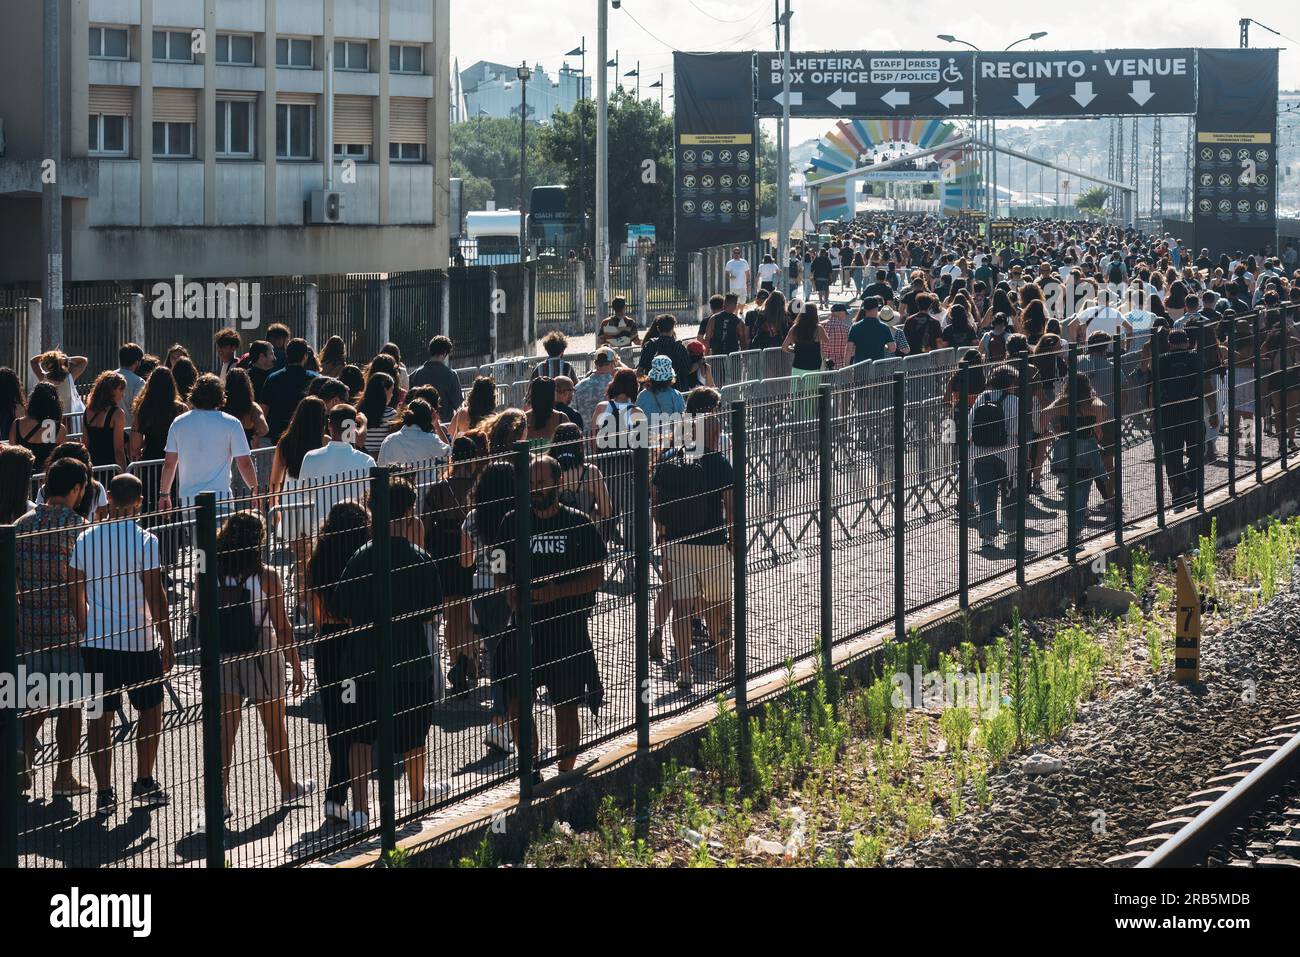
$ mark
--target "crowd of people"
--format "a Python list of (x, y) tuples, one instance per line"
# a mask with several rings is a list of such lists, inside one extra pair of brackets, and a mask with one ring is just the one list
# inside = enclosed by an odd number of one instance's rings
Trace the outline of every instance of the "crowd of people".
[[(429, 767), (428, 738), (440, 700), (467, 700), (485, 681), (491, 690), (483, 746), (509, 755), (519, 743), (517, 530), (515, 450), (528, 446), (532, 676), (553, 709), (559, 769), (575, 766), (582, 707), (598, 713), (606, 697), (590, 624), (598, 590), (630, 590), (630, 529), (634, 435), (649, 436), (656, 576), (650, 655), (683, 693), (707, 670), (715, 683), (731, 677), (732, 469), (711, 359), (747, 349), (778, 348), (789, 354), (794, 395), (813, 374), (886, 358), (955, 348), (961, 361), (944, 394), (952, 416), (964, 416), (981, 545), (996, 548), (1021, 441), (1030, 443), (1029, 492), (1041, 495), (1044, 470), (1058, 476), (1076, 522), (1085, 521), (1093, 486), (1111, 509), (1120, 416), (1159, 404), (1163, 460), (1175, 507), (1188, 504), (1220, 437), (1253, 454), (1256, 381), (1269, 433), (1293, 443), (1300, 397), (1300, 341), (1294, 333), (1300, 278), (1274, 255), (1192, 256), (1175, 238), (1093, 223), (1025, 222), (996, 240), (977, 227), (921, 217), (873, 215), (847, 224), (829, 240), (796, 242), (784, 267), (768, 255), (754, 271), (737, 248), (697, 335), (683, 335), (671, 313), (641, 329), (620, 299), (600, 324), (588, 374), (578, 375), (563, 333), (546, 335), (521, 408), (501, 406), (493, 379), (478, 375), (466, 389), (449, 363), (454, 343), (435, 335), (420, 366), (409, 368), (393, 343), (358, 365), (337, 336), (315, 348), (278, 322), (252, 343), (230, 328), (214, 337), (214, 361), (198, 361), (179, 345), (157, 358), (130, 342), (82, 395), (87, 360), (53, 350), (31, 359), (32, 389), (11, 369), (0, 369), (0, 519), (18, 532), (19, 648), (29, 673), (100, 675), (105, 706), (87, 731), (94, 787), (75, 777), (83, 711), (76, 700), (29, 713), (23, 723), (23, 789), (33, 790), (38, 732), (55, 718), (52, 794), (68, 798), (93, 792), (98, 815), (115, 813), (112, 728), (124, 695), (138, 714), (132, 802), (157, 807), (170, 799), (156, 777), (165, 682), (192, 633), (192, 613), (217, 621), (222, 650), (223, 757), (229, 778), (244, 703), (255, 706), (282, 801), (299, 805), (316, 786), (295, 776), (286, 705), (308, 687), (303, 650), (309, 649), (329, 749), (323, 813), (349, 827), (366, 827), (379, 711), (374, 626), (382, 613), (375, 576), (387, 568), (394, 667), (394, 742), (413, 803), (434, 800), (447, 786)], [(191, 560), (176, 527), (193, 524), (192, 506), (205, 491), (222, 501), (216, 559), (219, 607), (198, 609), (179, 566)], [(385, 501), (368, 496), (373, 466), (391, 469)], [(374, 515), (388, 515), (387, 556), (377, 554)], [(1237, 422), (1226, 421), (1228, 368), (1235, 369)], [(619, 348), (641, 346), (634, 367), (623, 363)], [(271, 538), (286, 548), (290, 558), (271, 563)], [(268, 448), (269, 470), (255, 467), (257, 449)]]

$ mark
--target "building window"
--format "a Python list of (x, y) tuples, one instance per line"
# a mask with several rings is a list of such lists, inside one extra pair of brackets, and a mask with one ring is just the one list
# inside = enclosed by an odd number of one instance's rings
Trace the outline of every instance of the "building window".
[(309, 160), (314, 158), (314, 135), (315, 107), (303, 104), (277, 104), (276, 113), (277, 137), (277, 158), (291, 160)]
[(251, 66), (255, 65), (254, 44), (254, 37), (250, 35), (232, 34), (218, 34), (216, 45), (216, 60), (217, 64)]
[(189, 33), (174, 31), (154, 30), (153, 35), (153, 60), (160, 62), (193, 62), (194, 57), (191, 47), (192, 39)]
[(334, 46), (334, 66), (336, 70), (364, 72), (369, 72), (369, 44), (364, 41), (335, 41)]
[(126, 60), (130, 58), (129, 30), (122, 28), (98, 27), (91, 26), (89, 32), (89, 57), (99, 59), (105, 59)]
[(403, 162), (423, 162), (425, 154), (425, 143), (390, 143), (389, 150), (389, 160)]
[(423, 47), (419, 45), (390, 44), (389, 68), (391, 73), (423, 74)]
[(276, 45), (276, 61), (278, 66), (285, 67), (308, 69), (313, 68), (313, 44), (310, 39), (296, 38), (277, 38)]
[(88, 153), (94, 156), (127, 156), (129, 152), (129, 138), (128, 117), (115, 115), (91, 114), (89, 118), (88, 131)]
[(153, 157), (158, 158), (193, 158), (194, 124), (178, 122), (153, 122)]
[(253, 101), (245, 100), (218, 100), (216, 104), (216, 156), (226, 158), (252, 158), (254, 154), (255, 136)]
[(334, 149), (335, 160), (352, 159), (359, 162), (367, 162), (370, 158), (370, 144), (343, 144), (335, 143)]

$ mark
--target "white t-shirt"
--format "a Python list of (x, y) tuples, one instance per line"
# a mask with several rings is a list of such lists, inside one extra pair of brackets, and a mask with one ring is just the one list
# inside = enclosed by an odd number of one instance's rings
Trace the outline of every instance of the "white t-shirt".
[(446, 460), (450, 453), (450, 447), (434, 432), (425, 432), (417, 425), (408, 425), (389, 434), (383, 441), (376, 460), (379, 466), (410, 465), (428, 465)]
[(131, 518), (95, 524), (77, 537), (68, 565), (84, 574), (88, 613), (84, 644), (88, 647), (129, 652), (148, 652), (159, 647), (143, 589), (142, 572), (160, 568), (159, 546), (156, 536), (144, 530)]
[(1070, 323), (1080, 323), (1086, 326), (1088, 335), (1096, 331), (1102, 331), (1114, 336), (1123, 328), (1123, 314), (1113, 307), (1096, 305), (1082, 310), (1072, 319)]
[(745, 259), (731, 259), (726, 264), (726, 271), (729, 277), (730, 291), (737, 292), (747, 292), (746, 275), (750, 267)]
[(217, 410), (194, 409), (179, 416), (171, 423), (164, 452), (178, 454), (179, 501), (188, 505), (199, 492), (215, 492), (218, 498), (229, 498), (231, 494), (231, 466), (234, 459), (251, 455), (243, 427), (238, 419)]
[(758, 268), (759, 278), (761, 282), (775, 282), (776, 279), (780, 272), (780, 267), (774, 263), (761, 263)]
[(357, 449), (348, 442), (331, 440), (324, 446), (305, 454), (299, 470), (299, 486), (310, 484), (317, 487), (314, 492), (316, 507), (314, 521), (318, 524), (324, 521), (334, 504), (347, 500), (364, 501), (368, 488), (370, 470), (375, 464), (371, 456)]

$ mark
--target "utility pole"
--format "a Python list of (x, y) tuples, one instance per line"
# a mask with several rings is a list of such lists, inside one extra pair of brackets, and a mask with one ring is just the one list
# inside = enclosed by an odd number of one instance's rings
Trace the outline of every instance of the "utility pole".
[(526, 179), (527, 83), (531, 76), (531, 72), (525, 60), (517, 70), (517, 75), (521, 86), (520, 127), (520, 163), (519, 186), (519, 247), (520, 263), (527, 261), (527, 192)]
[(777, 185), (778, 189), (777, 242), (777, 266), (786, 269), (790, 228), (789, 217), (789, 162), (790, 140), (790, 22), (792, 15), (790, 8), (790, 0), (785, 0), (784, 13), (778, 24), (784, 24), (784, 37), (782, 71), (783, 104), (782, 109), (781, 132), (778, 154)]
[(41, 350), (63, 347), (64, 289), (62, 196), (63, 152), (61, 117), (61, 46), (60, 0), (43, 0), (43, 38), (44, 156), (54, 167), (48, 172), (43, 171), (42, 210), (42, 238), (45, 257), (42, 285), (43, 311)]
[(596, 178), (595, 217), (596, 245), (595, 249), (597, 317), (607, 314), (609, 268), (608, 177), (608, 0), (597, 0), (598, 16), (597, 58), (601, 66), (597, 78)]

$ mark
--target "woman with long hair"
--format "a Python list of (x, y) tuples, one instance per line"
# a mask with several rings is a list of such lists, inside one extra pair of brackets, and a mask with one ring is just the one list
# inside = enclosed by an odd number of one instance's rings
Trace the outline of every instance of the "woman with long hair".
[(10, 444), (20, 446), (31, 452), (34, 457), (34, 468), (37, 473), (44, 472), (46, 462), (54, 448), (65, 440), (67, 430), (63, 423), (63, 407), (56, 387), (48, 382), (40, 382), (32, 389), (24, 414), (15, 419), (11, 425), (8, 440)]
[[(173, 421), (187, 410), (187, 406), (179, 397), (172, 371), (160, 365), (151, 372), (143, 387), (136, 397), (132, 411), (132, 430), (130, 443), (131, 459), (149, 461), (162, 460), (165, 456), (165, 446), (168, 432)], [(146, 503), (150, 501), (149, 486), (146, 482)], [(145, 510), (152, 510), (148, 503)]]
[(372, 377), (378, 374), (388, 375), (394, 383), (394, 394), (390, 403), (395, 407), (400, 407), (405, 401), (407, 389), (401, 384), (401, 365), (390, 353), (380, 352), (371, 360), (365, 371), (367, 385)]
[(450, 464), (444, 478), (429, 488), (424, 500), (425, 547), (434, 558), (442, 587), (447, 624), (445, 632), (448, 657), (451, 665), (447, 673), (449, 694), (463, 694), (476, 686), (480, 672), (478, 654), (470, 622), (470, 599), (474, 592), (472, 571), (461, 562), (462, 531), (472, 506), (472, 498), (480, 463), (476, 444), (468, 437), (460, 437), (452, 444)]
[(449, 427), (451, 435), (455, 437), (476, 428), (496, 410), (496, 382), (491, 376), (476, 376), (461, 408), (455, 411)]
[(189, 396), (198, 378), (198, 369), (188, 356), (183, 356), (178, 358), (172, 367), (172, 371), (178, 395), (184, 401), (189, 403)]
[[(90, 480), (87, 484), (80, 500), (72, 505), (73, 510), (81, 517), (89, 522), (96, 521), (108, 511), (108, 499), (105, 487), (94, 477), (89, 451), (78, 441), (64, 441), (53, 449), (45, 463), (46, 472), (57, 462), (62, 459), (73, 459), (83, 465)], [(41, 504), (45, 499), (44, 485), (37, 493), (36, 503)]]
[(555, 380), (548, 376), (543, 375), (530, 380), (526, 409), (528, 421), (527, 432), (527, 440), (532, 448), (540, 448), (549, 445), (556, 429), (567, 420), (567, 416), (555, 409)]
[(89, 453), (93, 467), (116, 465), (119, 470), (125, 471), (128, 464), (127, 445), (125, 435), (125, 417), (121, 413), (120, 405), (125, 396), (127, 385), (125, 377), (114, 371), (105, 371), (98, 376), (92, 388), (83, 418), (83, 433), (81, 439)]
[[(252, 651), (230, 651), (222, 655), (221, 692), (223, 783), (226, 790), (245, 699), (255, 705), (264, 728), (267, 754), (280, 788), (281, 802), (288, 805), (314, 792), (314, 782), (295, 782), (290, 759), (286, 715), (287, 694), (301, 695), (304, 685), (304, 674), (285, 607), (284, 594), (279, 574), (264, 564), (265, 527), (259, 514), (242, 510), (229, 516), (218, 531), (215, 566), (223, 618), (243, 626), (251, 615)], [(223, 643), (228, 647), (245, 636), (222, 633)], [(292, 669), (292, 685), (288, 687), (285, 676), (286, 665)], [(233, 813), (227, 802), (227, 817)]]
[(340, 373), (347, 363), (345, 342), (339, 335), (332, 335), (326, 341), (319, 357), (320, 373), (324, 376), (338, 378)]
[(29, 449), (14, 445), (0, 446), (0, 524), (7, 525), (12, 524), (35, 505), (30, 499), (32, 477), (34, 473), (35, 458)]
[[(437, 417), (433, 406), (427, 398), (412, 398), (400, 413), (400, 427), (393, 430), (383, 441), (376, 461), (379, 466), (406, 466), (428, 469), (435, 463), (445, 461), (451, 449), (439, 434)], [(430, 389), (436, 402), (437, 390), (430, 386), (417, 388)]]
[(404, 395), (409, 389), (409, 377), (407, 368), (403, 362), (400, 347), (395, 343), (390, 341), (385, 343), (380, 350), (380, 354), (390, 357), (394, 364), (393, 374), (400, 393)]
[[(1055, 438), (1051, 454), (1051, 471), (1057, 475), (1065, 493), (1066, 508), (1074, 512), (1074, 527), (1080, 536), (1086, 521), (1088, 502), (1093, 481), (1099, 479), (1104, 481), (1104, 495), (1109, 499), (1109, 478), (1102, 457), (1103, 425), (1109, 418), (1108, 406), (1095, 394), (1086, 372), (1076, 372), (1072, 379), (1067, 376), (1057, 397), (1042, 410), (1040, 430), (1043, 435)], [(1075, 418), (1074, 445), (1074, 471), (1070, 470), (1070, 412), (1072, 398)]]
[[(818, 320), (818, 312), (815, 304), (807, 303), (799, 314), (780, 347), (786, 352), (792, 354), (792, 392), (797, 400), (816, 390), (819, 380), (816, 374), (822, 370), (824, 351), (830, 347), (830, 339)], [(809, 411), (806, 401), (799, 400), (799, 415), (803, 418)]]
[[(227, 373), (225, 384), (225, 394), (222, 410), (240, 421), (250, 448), (257, 448), (261, 439), (268, 434), (269, 428), (264, 412), (255, 400), (252, 382), (247, 372), (241, 368), (232, 368)], [(317, 376), (313, 383), (324, 377)]]
[(499, 534), (505, 515), (514, 510), (515, 479), (513, 466), (509, 462), (497, 461), (484, 467), (477, 477), (472, 496), (472, 506), (462, 527), (460, 542), (460, 563), (462, 568), (473, 569), (472, 623), (477, 630), (486, 657), (493, 702), (489, 727), (483, 741), (490, 748), (507, 754), (514, 751), (508, 723), (506, 682), (513, 680), (514, 676), (502, 673), (500, 642), (512, 640), (509, 629), (510, 611), (505, 589), (499, 588), (495, 581), (493, 551), (509, 544), (500, 541)]
[(978, 342), (978, 334), (971, 322), (969, 308), (965, 301), (953, 302), (948, 314), (949, 323), (940, 332), (940, 345), (944, 348), (952, 348), (963, 351)]
[(296, 569), (301, 570), (310, 546), (309, 535), (320, 522), (312, 513), (315, 496), (297, 492), (300, 485), (299, 475), (304, 456), (326, 445), (327, 414), (324, 402), (317, 397), (306, 396), (299, 402), (285, 431), (277, 442), (272, 462), (269, 486), (271, 506), (274, 512), (281, 537), (287, 541), (296, 561)]
[(9, 437), (13, 422), (25, 414), (26, 398), (22, 382), (12, 368), (0, 366), (0, 437)]
[(508, 407), (499, 410), (483, 422), (482, 427), (489, 439), (489, 454), (498, 455), (514, 451), (514, 444), (525, 439), (528, 429), (528, 417), (522, 410)]
[(187, 348), (182, 345), (177, 343), (168, 348), (164, 357), (164, 364), (175, 373), (176, 364), (183, 359), (192, 360)]
[(373, 457), (377, 456), (385, 438), (393, 427), (398, 417), (394, 403), (395, 379), (386, 372), (373, 371), (367, 380), (364, 394), (357, 410), (365, 417), (366, 427), (364, 438), (357, 447)]
[[(306, 584), (310, 594), (317, 637), (313, 650), (314, 670), (321, 701), (329, 758), (328, 780), (324, 798), (325, 818), (344, 822), (354, 829), (364, 829), (369, 823), (368, 787), (372, 747), (368, 737), (356, 733), (374, 723), (373, 699), (355, 693), (361, 686), (346, 664), (352, 659), (347, 652), (351, 623), (331, 613), (328, 597), (340, 580), (349, 559), (370, 540), (370, 516), (364, 507), (353, 500), (334, 503), (322, 524), (311, 556), (306, 565)], [(346, 811), (349, 784), (352, 796), (352, 812)]]

